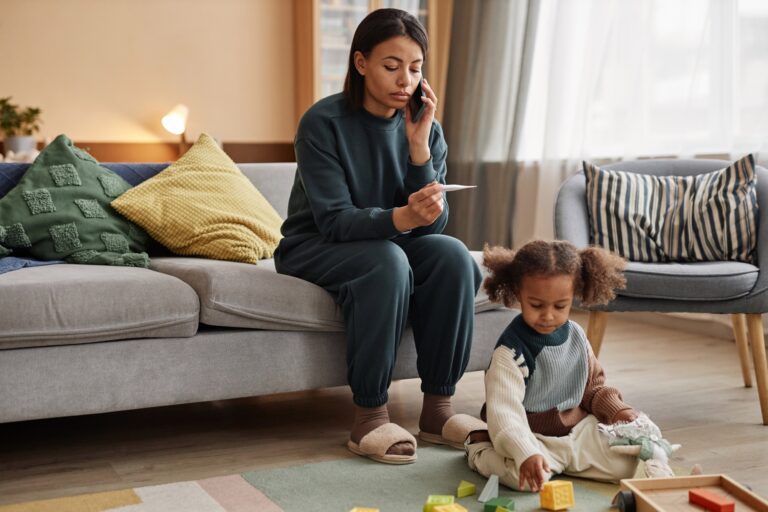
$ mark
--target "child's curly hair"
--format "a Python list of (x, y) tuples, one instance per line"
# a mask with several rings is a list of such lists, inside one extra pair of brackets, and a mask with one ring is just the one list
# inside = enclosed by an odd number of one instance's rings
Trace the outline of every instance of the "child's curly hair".
[(626, 287), (626, 280), (623, 274), (626, 263), (624, 259), (602, 248), (594, 247), (578, 250), (572, 243), (565, 241), (550, 241), (536, 240), (526, 244), (517, 251), (501, 247), (493, 247), (485, 246), (483, 264), (492, 274), (484, 280), (484, 288), (493, 302), (501, 302), (509, 308), (516, 304), (524, 276), (541, 276), (572, 275), (574, 282), (574, 295), (581, 299), (581, 303), (587, 306), (607, 303), (615, 297), (615, 290)]

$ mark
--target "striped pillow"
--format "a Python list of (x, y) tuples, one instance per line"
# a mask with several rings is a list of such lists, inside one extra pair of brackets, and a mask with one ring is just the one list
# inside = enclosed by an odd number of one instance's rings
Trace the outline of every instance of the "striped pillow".
[(608, 249), (632, 261), (645, 262), (739, 261), (754, 263), (756, 255), (757, 203), (754, 157), (750, 154), (721, 170), (693, 176), (667, 176), (647, 175), (603, 169), (588, 162), (582, 162), (587, 182), (587, 199), (590, 221), (591, 243)]

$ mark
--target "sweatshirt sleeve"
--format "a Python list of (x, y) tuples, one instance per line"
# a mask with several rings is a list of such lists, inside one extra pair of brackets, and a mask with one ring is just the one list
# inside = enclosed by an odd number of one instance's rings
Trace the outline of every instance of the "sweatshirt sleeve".
[(370, 239), (390, 239), (401, 233), (394, 226), (392, 215), (393, 209), (371, 208), (358, 208), (353, 204), (343, 169), (337, 157), (308, 138), (296, 138), (295, 148), (300, 178), (307, 196), (315, 222), (321, 234), (330, 241), (341, 242)]
[(488, 429), (495, 450), (504, 456), (513, 459), (518, 469), (523, 462), (531, 456), (538, 454), (543, 455), (539, 443), (529, 427), (523, 401), (525, 394), (524, 372), (527, 372), (527, 367), (522, 367), (522, 355), (517, 362), (514, 350), (501, 345), (494, 351), (491, 363), (485, 378), (487, 404), (486, 408)]
[(581, 407), (595, 416), (602, 423), (610, 424), (617, 412), (628, 409), (632, 409), (632, 407), (624, 402), (620, 393), (616, 388), (605, 385), (605, 374), (603, 369), (590, 347), (588, 347), (589, 373), (585, 390), (584, 396), (581, 403)]
[[(423, 165), (417, 166), (409, 161), (405, 186), (408, 194), (416, 192), (431, 182), (436, 181), (442, 184), (446, 184), (447, 162), (447, 145), (444, 138), (441, 125), (435, 120), (433, 134), (433, 140), (430, 146), (431, 158)], [(444, 207), (440, 216), (430, 225), (417, 228), (411, 231), (412, 236), (419, 236), (429, 234), (441, 234), (446, 225), (449, 217), (449, 207), (446, 193), (443, 193)]]

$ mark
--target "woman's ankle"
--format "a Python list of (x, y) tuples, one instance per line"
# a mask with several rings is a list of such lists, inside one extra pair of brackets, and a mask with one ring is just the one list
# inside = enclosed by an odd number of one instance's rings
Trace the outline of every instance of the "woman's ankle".
[(455, 414), (451, 404), (451, 396), (445, 395), (436, 395), (424, 393), (422, 410), (419, 422), (419, 427), (421, 431), (433, 434), (442, 434), (442, 429), (447, 420)]
[(386, 405), (370, 408), (362, 407), (355, 405), (355, 416), (349, 439), (358, 444), (362, 438), (371, 431), (380, 426), (389, 422), (389, 417)]

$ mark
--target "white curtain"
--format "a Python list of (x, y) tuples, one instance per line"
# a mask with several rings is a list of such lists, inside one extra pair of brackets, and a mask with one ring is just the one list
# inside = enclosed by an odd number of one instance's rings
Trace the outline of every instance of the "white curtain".
[(577, 169), (582, 158), (598, 161), (660, 156), (687, 157), (714, 155), (731, 158), (768, 147), (768, 2), (761, 0), (540, 0), (528, 99), (517, 158), (528, 163), (519, 177), (514, 220), (515, 246), (533, 237), (552, 238), (553, 201), (560, 181)]

